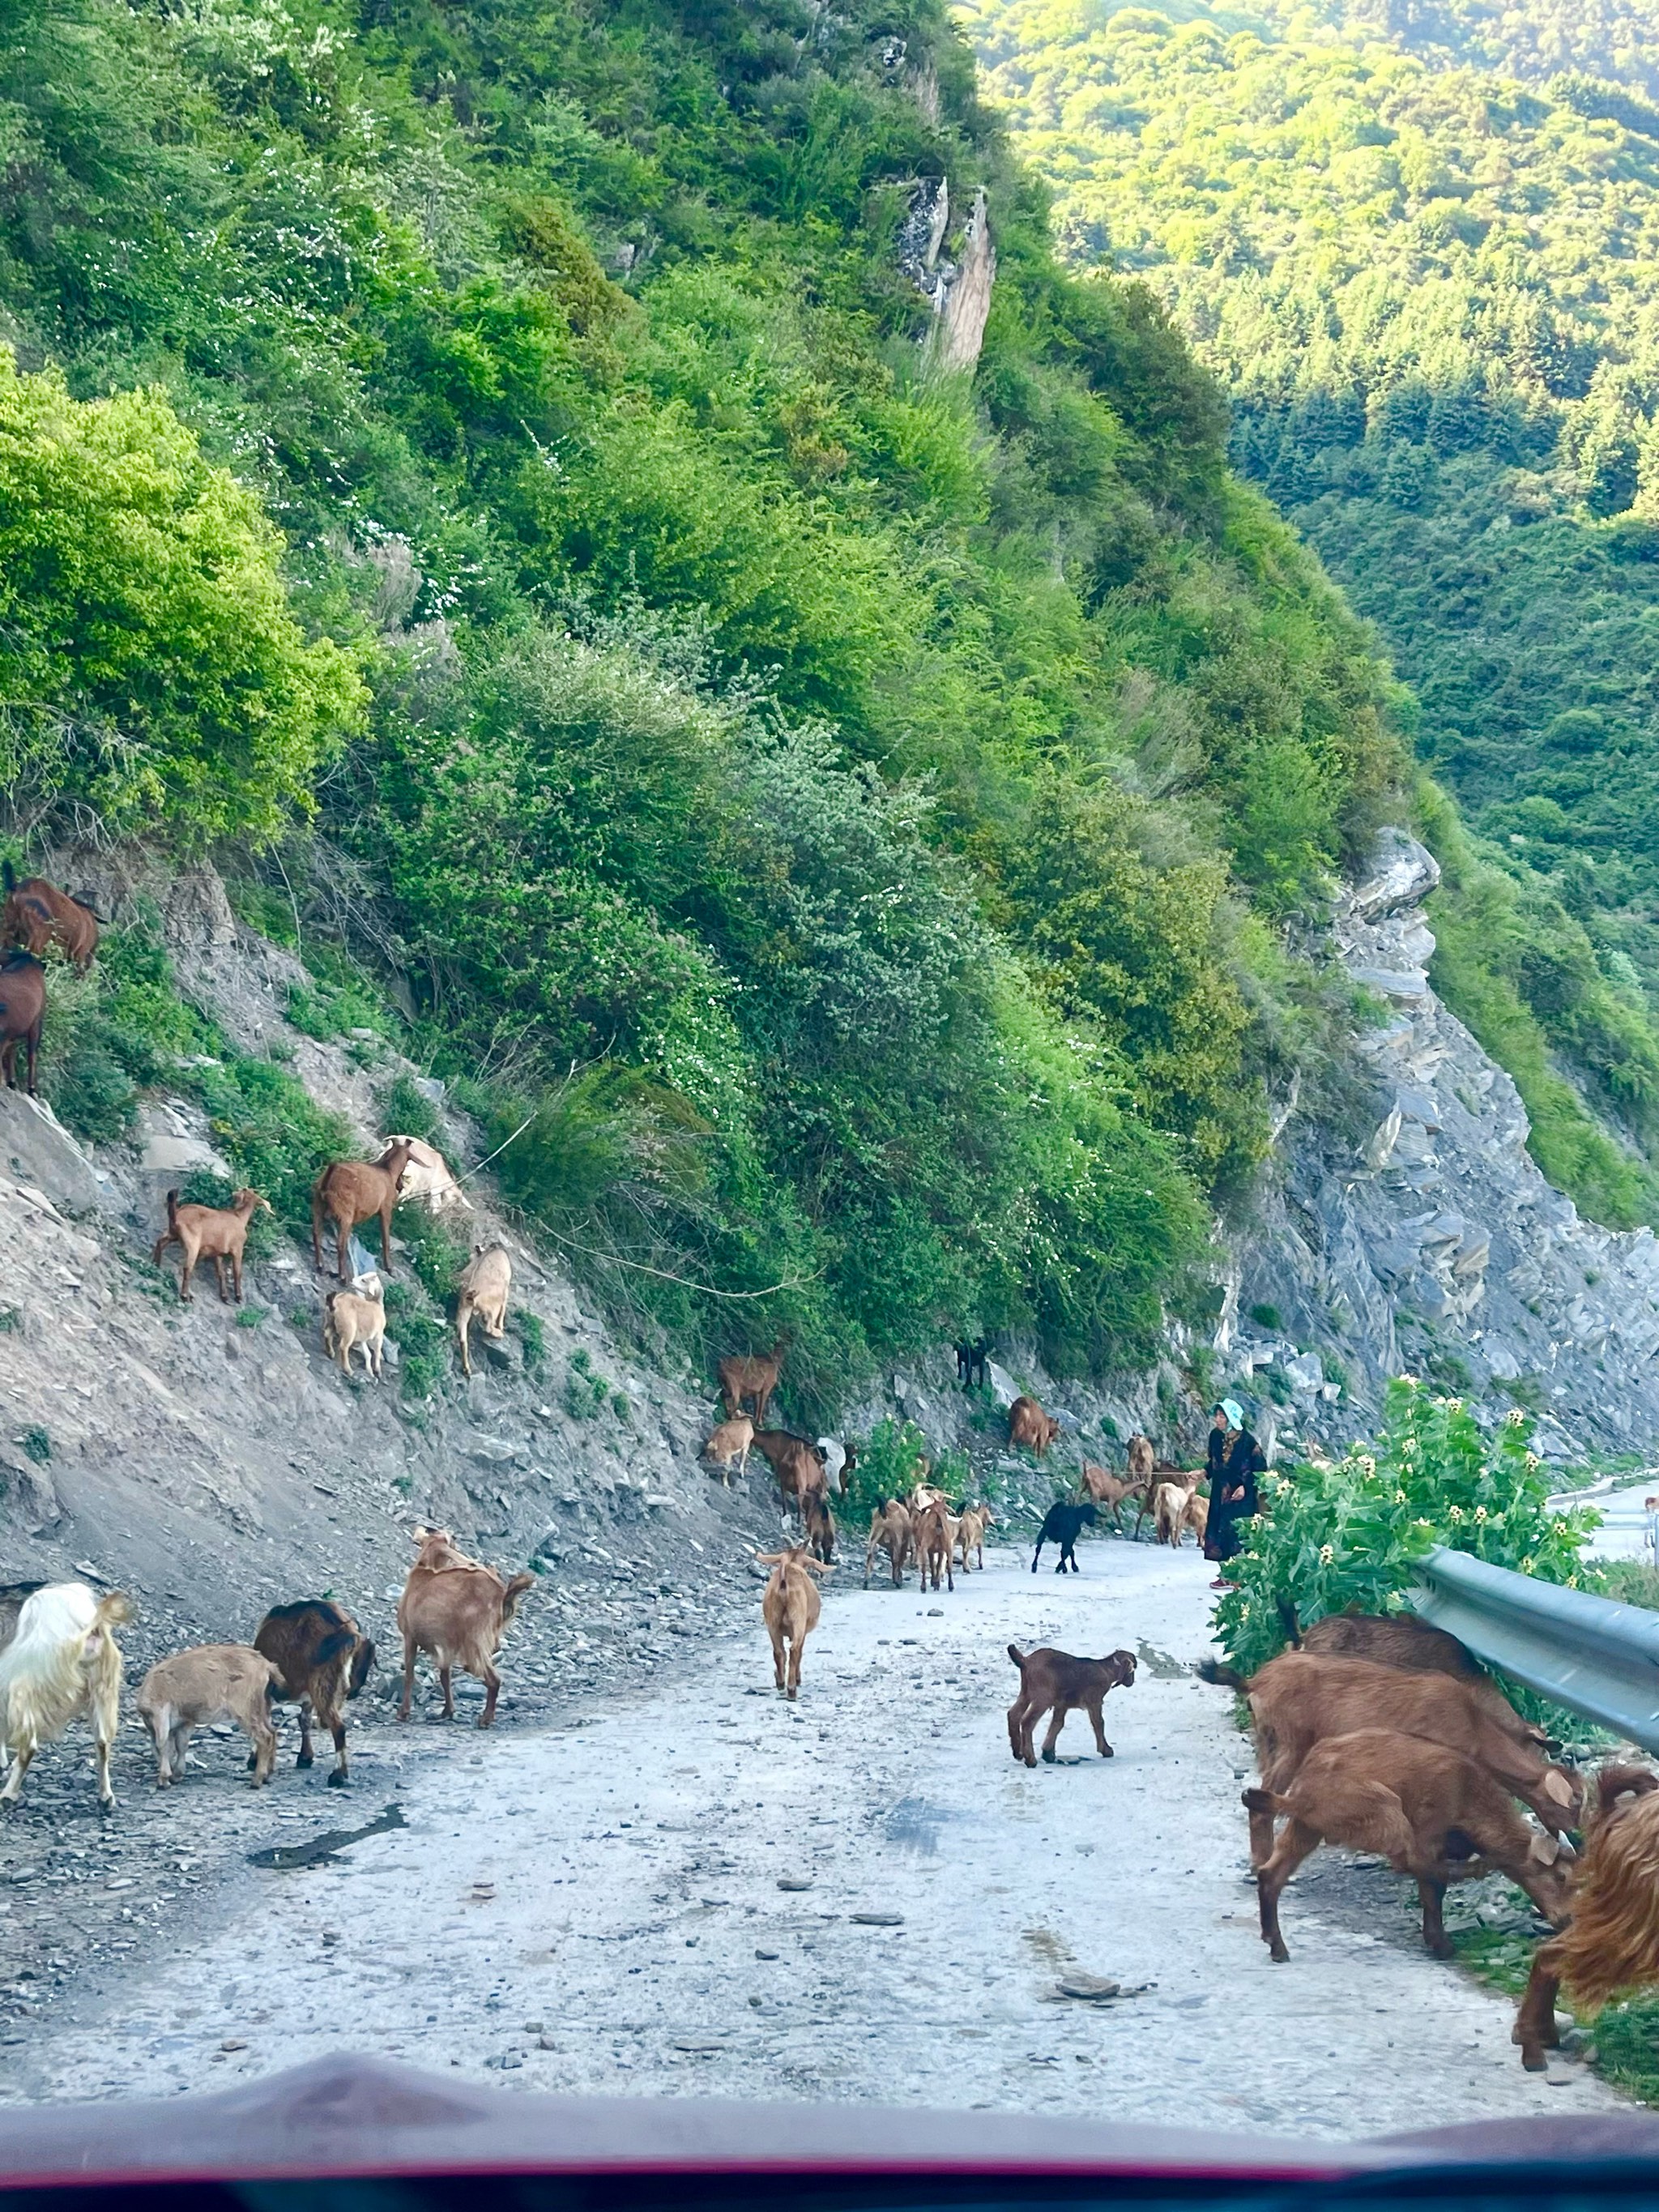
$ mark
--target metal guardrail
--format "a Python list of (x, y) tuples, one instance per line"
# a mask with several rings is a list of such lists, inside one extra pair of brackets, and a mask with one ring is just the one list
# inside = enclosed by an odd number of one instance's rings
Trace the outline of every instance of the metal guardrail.
[(1652, 1753), (1659, 1753), (1659, 1613), (1540, 1581), (1437, 1546), (1419, 1566), (1413, 1605), (1425, 1620), (1457, 1637), (1471, 1651), (1555, 1702), (1592, 1719)]

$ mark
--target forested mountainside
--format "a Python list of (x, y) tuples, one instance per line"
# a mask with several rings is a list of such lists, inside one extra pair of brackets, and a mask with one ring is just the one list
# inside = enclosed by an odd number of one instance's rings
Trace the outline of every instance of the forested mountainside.
[(1459, 895), (1441, 902), (1438, 979), (1449, 999), (1522, 1082), (1543, 1164), (1604, 1220), (1652, 1218), (1649, 1170), (1585, 1137), (1551, 1064), (1651, 1159), (1658, 1141), (1659, 685), (1659, 356), (1654, 338), (1659, 243), (1659, 110), (1648, 99), (1659, 24), (1651, 9), (1125, 9), (1038, 0), (981, 0), (969, 13), (992, 94), (1008, 106), (1019, 148), (1055, 185), (1057, 235), (1074, 267), (1108, 263), (1149, 281), (1233, 397), (1233, 457), (1310, 538), (1359, 610), (1374, 619), (1416, 697), (1417, 742), (1485, 843), (1449, 850)]
[[(1, 70), (0, 325), (15, 356), (0, 385), (0, 771), (14, 857), (118, 839), (215, 859), (242, 910), (310, 964), (289, 1012), (318, 1036), (388, 1028), (507, 1145), (496, 1171), (612, 1309), (693, 1352), (793, 1328), (802, 1401), (840, 1396), (880, 1358), (971, 1326), (1030, 1330), (1059, 1372), (1139, 1359), (1192, 1300), (1214, 1212), (1244, 1201), (1284, 1095), (1341, 1103), (1333, 1052), (1352, 995), (1312, 933), (1335, 872), (1401, 804), (1390, 683), (1314, 559), (1226, 465), (1224, 406), (1143, 287), (1077, 281), (1053, 258), (1044, 206), (975, 94), (973, 58), (936, 5), (426, 4), (426, 0), (212, 0), (162, 11), (108, 0), (29, 0), (8, 10)], [(90, 984), (55, 986), (46, 1086), (72, 1124), (107, 1138), (161, 1072), (200, 1093), (228, 1160), (301, 1221), (307, 1177), (338, 1133), (180, 1005), (143, 915), (110, 937)]]

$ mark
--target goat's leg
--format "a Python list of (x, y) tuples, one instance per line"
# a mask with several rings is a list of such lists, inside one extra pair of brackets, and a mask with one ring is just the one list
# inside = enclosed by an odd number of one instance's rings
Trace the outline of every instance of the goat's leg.
[(389, 1197), (380, 1211), (380, 1237), (383, 1268), (387, 1274), (391, 1273), (390, 1230), (393, 1200)]
[(470, 1354), (470, 1331), (472, 1312), (470, 1305), (464, 1305), (458, 1313), (456, 1324), (459, 1344), (463, 1375), (470, 1379), (473, 1372)]
[(183, 1778), (188, 1764), (188, 1746), (193, 1731), (189, 1723), (181, 1717), (173, 1720), (168, 1733), (167, 1758), (169, 1781)]
[(179, 1294), (181, 1303), (193, 1302), (191, 1285), (198, 1253), (182, 1237), (179, 1241), (182, 1260)]
[(1512, 2041), (1521, 2047), (1524, 2069), (1531, 2071), (1544, 2071), (1546, 2050), (1558, 2046), (1559, 2039), (1555, 2024), (1555, 2007), (1559, 1990), (1558, 1955), (1554, 1944), (1546, 1942), (1534, 1954), (1530, 1974), (1512, 2032)]
[(404, 1663), (401, 1697), (397, 1717), (402, 1723), (410, 1719), (416, 1660), (416, 1649), (414, 1640), (406, 1634), (404, 1640)]
[(1443, 1911), (1446, 1884), (1427, 1874), (1419, 1874), (1417, 1878), (1422, 1916), (1422, 1930), (1425, 1945), (1435, 1957), (1444, 1959), (1454, 1955), (1454, 1948), (1444, 1929)]
[(42, 1031), (42, 1023), (37, 1019), (27, 1034), (25, 1041), (27, 1060), (27, 1091), (31, 1097), (37, 1096), (36, 1064)]
[(1017, 1762), (1022, 1761), (1023, 1758), (1020, 1723), (1024, 1694), (1022, 1691), (1007, 1710), (1007, 1724), (1012, 1755)]
[(1106, 1739), (1103, 1731), (1102, 1707), (1104, 1692), (1089, 1703), (1086, 1709), (1091, 1723), (1099, 1756), (1109, 1759), (1115, 1755), (1113, 1748)]
[(453, 1693), (453, 1668), (446, 1663), (439, 1666), (439, 1676), (443, 1698), (441, 1717), (447, 1722), (455, 1717)]
[(349, 1777), (346, 1723), (343, 1712), (337, 1710), (325, 1717), (331, 1729), (336, 1753), (336, 1765), (326, 1778), (328, 1787), (342, 1787), (348, 1784)]
[(299, 1703), (300, 1747), (296, 1760), (296, 1768), (309, 1769), (315, 1763), (312, 1734), (312, 1705), (309, 1697), (302, 1697)]
[(1258, 1871), (1260, 1921), (1263, 1940), (1269, 1944), (1271, 1957), (1275, 1963), (1286, 1963), (1289, 1956), (1279, 1927), (1277, 1905), (1284, 1887), (1300, 1864), (1318, 1847), (1323, 1839), (1316, 1830), (1291, 1817), (1268, 1861)]
[(0, 1077), (6, 1088), (15, 1088), (15, 1060), (18, 1040), (9, 1037), (0, 1047)]
[(787, 1696), (792, 1701), (797, 1698), (799, 1686), (803, 1652), (804, 1638), (798, 1635), (790, 1644), (788, 1669)]
[(36, 1744), (31, 1740), (14, 1745), (11, 1765), (0, 1791), (0, 1803), (15, 1802), (20, 1795), (23, 1780), (34, 1755)]
[(1038, 1570), (1038, 1564), (1043, 1545), (1042, 1540), (1040, 1537), (1034, 1553), (1031, 1571), (1035, 1576)]
[(770, 1628), (769, 1632), (774, 1657), (775, 1688), (781, 1692), (785, 1690), (787, 1679), (785, 1650), (783, 1638), (778, 1630)]
[(243, 1301), (243, 1254), (240, 1248), (231, 1252), (230, 1259), (233, 1277), (234, 1301), (240, 1305)]
[[(1259, 1872), (1273, 1856), (1275, 1849), (1275, 1817), (1270, 1807), (1249, 1808), (1249, 1853), (1252, 1867)], [(1264, 1771), (1263, 1790), (1269, 1788)]]
[(349, 1247), (353, 1224), (349, 1220), (345, 1212), (337, 1212), (333, 1217), (337, 1243), (337, 1273), (339, 1284), (344, 1287), (349, 1284)]
[(277, 1749), (276, 1736), (268, 1717), (256, 1717), (248, 1730), (253, 1745), (252, 1770), (252, 1787), (258, 1788), (270, 1781), (274, 1767)]
[(1055, 1763), (1055, 1747), (1071, 1706), (1069, 1702), (1057, 1698), (1052, 1710), (1050, 1723), (1042, 1747), (1042, 1758), (1045, 1763)]
[(485, 1702), (478, 1723), (479, 1729), (487, 1729), (494, 1724), (498, 1695), (501, 1686), (501, 1679), (491, 1662), (484, 1662), (480, 1673), (486, 1686)]
[(115, 1800), (110, 1771), (111, 1739), (100, 1729), (94, 1738), (94, 1756), (96, 1777), (96, 1794), (101, 1809), (108, 1810), (113, 1808)]
[(225, 1260), (225, 1255), (216, 1251), (211, 1255), (215, 1269), (216, 1281), (221, 1304), (229, 1302)]

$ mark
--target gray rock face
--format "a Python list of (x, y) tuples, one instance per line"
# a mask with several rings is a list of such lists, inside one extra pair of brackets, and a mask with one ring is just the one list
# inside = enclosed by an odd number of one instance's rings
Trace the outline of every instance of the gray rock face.
[(948, 371), (971, 370), (978, 360), (991, 303), (997, 261), (984, 189), (976, 190), (963, 228), (959, 256), (954, 259), (944, 252), (951, 211), (947, 179), (923, 179), (911, 187), (910, 206), (896, 240), (896, 259), (901, 272), (927, 297), (937, 319), (927, 342), (933, 361)]
[(1245, 1376), (1258, 1396), (1277, 1370), (1281, 1452), (1288, 1436), (1340, 1442), (1370, 1426), (1388, 1377), (1404, 1370), (1470, 1396), (1492, 1420), (1518, 1398), (1546, 1413), (1540, 1447), (1557, 1456), (1581, 1448), (1631, 1449), (1659, 1436), (1659, 1246), (1648, 1229), (1618, 1234), (1587, 1222), (1547, 1182), (1525, 1149), (1529, 1123), (1516, 1087), (1432, 992), (1425, 971), (1434, 947), (1420, 905), (1440, 876), (1431, 855), (1399, 832), (1385, 833), (1365, 878), (1339, 904), (1334, 936), (1351, 974), (1390, 1002), (1389, 1018), (1358, 1041), (1374, 1103), (1366, 1127), (1350, 1136), (1293, 1119), (1282, 1135), (1283, 1180), (1242, 1256), (1238, 1314), (1274, 1308), (1279, 1328), (1345, 1377), (1339, 1400), (1308, 1399), (1297, 1358), (1261, 1358), (1266, 1332), (1247, 1318), (1224, 1326), (1217, 1343), (1227, 1372)]

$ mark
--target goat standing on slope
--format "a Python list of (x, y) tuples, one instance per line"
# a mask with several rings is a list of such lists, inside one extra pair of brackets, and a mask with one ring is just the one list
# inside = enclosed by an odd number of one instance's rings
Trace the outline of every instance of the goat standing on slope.
[(24, 1601), (12, 1640), (0, 1654), (0, 1746), (10, 1753), (10, 1767), (0, 1792), (0, 1804), (16, 1801), (29, 1766), (41, 1746), (57, 1741), (77, 1717), (90, 1717), (94, 1735), (98, 1798), (106, 1809), (115, 1803), (109, 1771), (109, 1752), (118, 1728), (123, 1657), (111, 1632), (131, 1614), (128, 1599), (117, 1590), (99, 1600), (85, 1584), (76, 1583), (42, 1587)]

